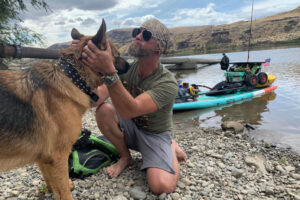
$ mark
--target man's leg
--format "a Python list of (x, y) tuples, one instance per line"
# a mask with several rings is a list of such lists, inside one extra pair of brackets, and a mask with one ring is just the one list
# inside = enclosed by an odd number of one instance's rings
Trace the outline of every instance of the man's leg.
[(112, 178), (116, 178), (127, 166), (132, 164), (132, 158), (124, 140), (124, 136), (122, 132), (119, 127), (119, 120), (116, 113), (115, 109), (111, 104), (105, 103), (104, 103), (97, 108), (96, 113), (96, 120), (99, 128), (101, 132), (117, 149), (120, 153), (120, 158), (117, 163), (114, 164), (107, 169), (108, 175)]
[(179, 165), (178, 161), (182, 161), (186, 162), (186, 155), (183, 151), (178, 145), (175, 140), (172, 140), (171, 149), (172, 149), (173, 161), (173, 169), (177, 172), (174, 174), (159, 168), (148, 168), (147, 171), (147, 180), (149, 185), (152, 192), (157, 194), (166, 193), (170, 193), (174, 191), (178, 181), (180, 173)]

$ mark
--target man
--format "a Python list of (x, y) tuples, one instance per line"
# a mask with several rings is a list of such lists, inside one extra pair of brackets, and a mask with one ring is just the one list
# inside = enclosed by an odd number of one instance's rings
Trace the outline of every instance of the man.
[[(186, 155), (178, 145), (171, 137), (172, 121), (172, 106), (177, 93), (178, 87), (174, 76), (159, 63), (161, 54), (166, 53), (169, 43), (169, 31), (163, 24), (156, 19), (150, 19), (143, 23), (139, 29), (134, 29), (133, 34), (134, 39), (129, 48), (129, 54), (139, 59), (137, 62), (133, 63), (129, 71), (125, 74), (119, 77), (113, 64), (109, 43), (106, 51), (100, 51), (90, 40), (84, 49), (82, 54), (83, 58), (87, 58), (84, 62), (94, 70), (104, 75), (104, 84), (98, 87), (97, 92), (100, 98), (97, 103), (96, 118), (99, 127), (101, 131), (115, 146), (119, 151), (121, 156), (119, 161), (107, 169), (108, 175), (113, 178), (118, 176), (126, 167), (132, 164), (132, 158), (128, 149), (133, 149), (139, 151), (142, 155), (143, 163), (141, 168), (146, 170), (148, 184), (153, 192), (157, 194), (173, 192), (179, 179), (179, 166), (178, 161), (186, 161)], [(113, 105), (103, 102), (109, 95)]]
[(197, 85), (196, 84), (192, 84), (189, 88), (189, 93), (192, 97), (193, 101), (197, 101), (197, 95), (200, 91), (201, 93), (201, 91)]
[(176, 99), (176, 103), (183, 102), (187, 101), (186, 100), (186, 92), (185, 87), (184, 89), (182, 83), (179, 84), (178, 94), (178, 98)]
[(223, 54), (222, 52), (223, 58), (222, 58), (220, 63), (221, 67), (222, 70), (227, 70), (229, 66), (229, 59), (224, 52)]

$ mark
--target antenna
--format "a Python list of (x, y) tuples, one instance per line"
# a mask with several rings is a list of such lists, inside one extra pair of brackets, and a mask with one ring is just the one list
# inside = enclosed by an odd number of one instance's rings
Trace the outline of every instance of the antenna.
[(247, 62), (249, 62), (250, 56), (249, 57), (250, 45), (250, 41), (252, 34), (251, 36), (252, 28), (252, 24), (253, 10), (254, 0), (252, 0), (252, 7), (251, 16), (250, 31), (249, 35), (248, 48), (248, 53)]

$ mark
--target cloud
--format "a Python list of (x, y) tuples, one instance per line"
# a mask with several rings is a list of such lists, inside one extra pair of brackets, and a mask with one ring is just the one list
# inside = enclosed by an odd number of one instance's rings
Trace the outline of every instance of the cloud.
[(192, 26), (211, 25), (216, 25), (230, 23), (241, 20), (241, 18), (237, 17), (232, 13), (227, 14), (227, 13), (218, 12), (213, 8), (217, 5), (211, 3), (206, 6), (206, 7), (202, 8), (182, 9), (178, 9), (175, 13), (177, 14), (173, 14), (173, 18), (167, 19), (166, 22), (168, 25), (177, 26)]
[(51, 1), (47, 1), (47, 2), (52, 9), (57, 10), (62, 10), (66, 9), (75, 8), (83, 10), (105, 10), (109, 8), (111, 8), (117, 5), (117, 0), (74, 0), (70, 1), (58, 0), (53, 0)]
[[(153, 0), (119, 0), (117, 5), (109, 10), (112, 12), (117, 11), (117, 12), (121, 12), (125, 11), (134, 10), (138, 11), (146, 9), (159, 7), (162, 4), (168, 0), (159, 0), (161, 1)], [(136, 10), (137, 9), (139, 10)]]
[[(282, 0), (262, 0), (264, 1), (259, 1), (254, 3), (253, 14), (254, 18), (259, 18), (276, 14), (282, 12), (288, 11), (300, 6), (300, 0), (288, 0), (288, 2), (283, 3)], [(247, 12), (248, 14), (248, 18), (251, 14), (252, 3), (247, 6), (243, 7), (239, 10), (245, 15)]]
[(120, 20), (122, 21), (118, 20), (113, 21), (113, 24), (119, 27), (138, 27), (144, 22), (149, 19), (154, 18), (156, 17), (152, 15), (144, 15), (146, 16), (131, 18), (127, 18)]
[(24, 20), (30, 19), (35, 20), (37, 20), (37, 15), (38, 17), (39, 18), (45, 16), (51, 16), (56, 13), (67, 10), (69, 14), (71, 10), (80, 10), (88, 12), (91, 11), (101, 13), (110, 9), (114, 7), (118, 4), (117, 0), (90, 0), (86, 1), (78, 0), (67, 1), (61, 0), (52, 0), (50, 1), (46, 1), (49, 6), (50, 10), (46, 12), (43, 8), (37, 9), (31, 6), (31, 4), (27, 3), (27, 11), (23, 13), (21, 13), (20, 18)]
[(65, 22), (63, 21), (59, 21), (61, 22), (55, 22), (54, 25), (65, 25)]
[(96, 24), (96, 21), (95, 20), (91, 18), (88, 18), (84, 20), (83, 21), (81, 24), (82, 26), (83, 24), (83, 26)]
[(72, 9), (70, 10), (62, 10), (54, 12), (49, 15), (43, 16), (39, 16), (39, 18), (33, 19), (25, 19), (22, 25), (31, 29), (45, 36), (47, 40), (45, 42), (47, 46), (57, 42), (65, 42), (71, 40), (70, 34), (71, 28), (76, 28), (84, 34), (88, 35), (92, 35), (96, 33), (101, 24), (102, 18), (97, 11), (87, 11), (76, 9)]

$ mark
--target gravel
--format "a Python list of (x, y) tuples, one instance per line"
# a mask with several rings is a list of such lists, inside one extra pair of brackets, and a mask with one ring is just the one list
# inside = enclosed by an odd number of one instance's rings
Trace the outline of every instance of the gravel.
[[(109, 178), (106, 172), (106, 168), (102, 169), (98, 173), (83, 180), (78, 179), (74, 179), (75, 188), (72, 192), (74, 199), (110, 199), (114, 200), (139, 199), (181, 200), (200, 199), (234, 199), (238, 200), (249, 199), (293, 199), (300, 200), (300, 158), (299, 154), (290, 149), (279, 148), (274, 145), (265, 145), (264, 141), (253, 141), (250, 137), (248, 132), (237, 133), (233, 130), (224, 130), (220, 127), (198, 128), (191, 123), (181, 122), (174, 122), (174, 136), (178, 143), (184, 150), (187, 154), (189, 160), (185, 163), (181, 163), (181, 175), (177, 186), (174, 192), (170, 194), (155, 195), (150, 191), (146, 181), (145, 173), (140, 171), (141, 161), (141, 155), (136, 152), (131, 152), (135, 161), (133, 165), (129, 167), (116, 179)], [(0, 200), (7, 199), (53, 199), (52, 193), (45, 192), (45, 183), (39, 171), (36, 166), (29, 166), (0, 173)], [(91, 130), (93, 134), (97, 135), (101, 134), (97, 127), (94, 116), (94, 110), (90, 110), (85, 115), (83, 121), (83, 127)]]

